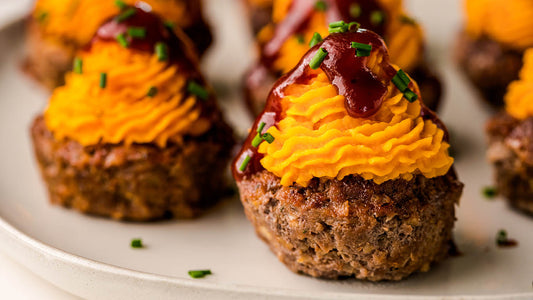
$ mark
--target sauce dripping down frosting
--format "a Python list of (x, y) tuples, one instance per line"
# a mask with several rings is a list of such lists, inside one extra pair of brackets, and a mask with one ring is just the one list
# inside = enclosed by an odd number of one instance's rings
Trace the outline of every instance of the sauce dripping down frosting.
[[(286, 96), (285, 91), (288, 86), (306, 82), (315, 75), (308, 64), (320, 47), (326, 50), (328, 54), (322, 62), (320, 68), (326, 75), (329, 81), (335, 86), (337, 93), (345, 97), (345, 109), (350, 116), (356, 118), (364, 118), (372, 116), (379, 110), (388, 91), (392, 79), (397, 71), (390, 63), (387, 49), (382, 39), (376, 33), (361, 29), (356, 32), (339, 33), (331, 34), (320, 43), (311, 48), (292, 71), (282, 77), (273, 88), (268, 98), (266, 106), (263, 112), (257, 119), (241, 151), (233, 163), (232, 168), (234, 178), (239, 181), (265, 169), (259, 161), (264, 157), (252, 144), (256, 131), (260, 124), (264, 122), (266, 125), (261, 133), (265, 133), (269, 128), (278, 124), (282, 118), (282, 99)], [(377, 68), (370, 69), (368, 65), (369, 57), (357, 57), (355, 48), (351, 48), (351, 42), (363, 43), (372, 45), (372, 57), (378, 57)], [(445, 126), (438, 120), (436, 116), (421, 103), (421, 115), (423, 119), (431, 121), (444, 131), (445, 135), (444, 140), (448, 140)], [(239, 169), (246, 157), (251, 158), (243, 172)], [(416, 91), (418, 90), (411, 81), (408, 88)]]
[[(263, 46), (263, 53), (262, 57), (263, 63), (270, 66), (278, 55), (280, 50), (287, 39), (297, 33), (304, 32), (311, 18), (316, 11), (316, 0), (293, 0), (286, 17), (276, 25), (274, 35), (270, 41)], [(348, 0), (325, 0), (327, 20), (328, 23), (342, 20), (348, 23), (354, 21), (360, 23), (362, 28), (372, 30), (383, 37), (386, 28), (384, 19), (378, 22), (373, 22), (371, 13), (366, 13), (359, 16), (350, 16), (352, 5), (358, 5), (360, 10), (366, 12), (379, 12), (386, 19), (386, 11), (379, 5), (379, 1), (371, 0), (362, 0), (358, 1)]]

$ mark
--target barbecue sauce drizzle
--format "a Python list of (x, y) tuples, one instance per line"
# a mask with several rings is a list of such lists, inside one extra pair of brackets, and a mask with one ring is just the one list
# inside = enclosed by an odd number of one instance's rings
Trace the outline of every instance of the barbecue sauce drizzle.
[[(251, 143), (257, 133), (257, 128), (263, 121), (266, 125), (261, 134), (266, 132), (271, 126), (276, 126), (282, 118), (282, 109), (281, 101), (285, 96), (284, 92), (286, 87), (293, 84), (306, 84), (314, 75), (308, 64), (320, 47), (328, 52), (320, 67), (337, 90), (338, 94), (345, 96), (345, 107), (349, 115), (353, 117), (368, 117), (376, 113), (380, 108), (382, 103), (388, 92), (388, 87), (397, 71), (390, 63), (387, 49), (385, 43), (376, 33), (360, 28), (357, 32), (336, 33), (328, 36), (320, 43), (316, 45), (308, 51), (293, 70), (278, 80), (271, 91), (265, 108), (261, 115), (257, 118), (240, 152), (235, 159), (232, 165), (233, 177), (239, 181), (265, 169), (260, 162), (263, 157)], [(368, 57), (357, 57), (355, 48), (351, 48), (351, 42), (363, 43), (372, 45), (372, 55), (381, 55), (383, 58), (379, 66), (382, 71), (380, 77), (372, 72), (367, 66)], [(422, 118), (431, 120), (440, 128), (444, 130), (446, 141), (448, 135), (445, 127), (437, 118), (435, 114), (425, 107), (420, 100)], [(245, 170), (240, 172), (239, 168), (247, 155), (251, 158)], [(411, 81), (409, 88), (419, 94), (418, 90)]]

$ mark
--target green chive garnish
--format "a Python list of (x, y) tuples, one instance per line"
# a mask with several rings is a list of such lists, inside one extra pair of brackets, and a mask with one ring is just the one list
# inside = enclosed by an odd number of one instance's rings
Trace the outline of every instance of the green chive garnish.
[(44, 12), (40, 12), (36, 17), (36, 18), (39, 23), (43, 23), (47, 19), (49, 14), (47, 13), (49, 12), (42, 11)]
[(411, 103), (417, 100), (418, 99), (418, 95), (409, 89), (407, 89), (404, 93), (404, 97)]
[(145, 38), (146, 36), (146, 29), (142, 27), (129, 27), (127, 31), (128, 35), (133, 38)]
[(318, 69), (327, 55), (328, 53), (325, 49), (321, 48), (319, 48), (315, 55), (311, 60), (308, 65), (312, 68), (310, 69)]
[(404, 15), (401, 15), (400, 17), (400, 21), (405, 24), (407, 24), (416, 25), (416, 21), (412, 18), (408, 16)]
[(297, 41), (299, 44), (303, 44), (305, 43), (305, 39), (303, 34), (297, 34), (296, 37)]
[(318, 11), (322, 11), (322, 12), (327, 10), (327, 3), (326, 5), (325, 1), (320, 0), (315, 3), (315, 10)]
[(379, 11), (374, 11), (371, 13), (370, 20), (373, 25), (379, 25), (383, 23), (385, 17), (383, 12), (378, 10)]
[(329, 33), (343, 33), (349, 31), (354, 32), (358, 30), (360, 26), (361, 25), (357, 22), (353, 22), (347, 23), (343, 21), (336, 21), (338, 22), (333, 22), (329, 24), (329, 28), (328, 29)]
[(309, 44), (309, 47), (313, 47), (314, 46), (322, 41), (322, 39), (321, 35), (317, 32), (316, 31), (313, 35), (313, 36)]
[(346, 26), (348, 27), (348, 31), (352, 32), (356, 32), (360, 27), (360, 23), (356, 22), (351, 22)]
[(134, 248), (143, 248), (142, 240), (140, 239), (133, 239), (131, 242), (131, 247)]
[(206, 275), (210, 275), (213, 273), (209, 270), (192, 270), (188, 271), (189, 276), (196, 279), (200, 278), (204, 278)]
[(508, 238), (508, 234), (507, 234), (506, 230), (502, 229), (500, 230), (499, 230), (496, 236), (496, 243), (498, 246), (505, 247), (510, 247), (515, 246), (519, 243), (516, 240)]
[(482, 191), (483, 194), (486, 198), (491, 199), (497, 196), (498, 193), (496, 188), (491, 186), (487, 186), (489, 187), (484, 187)]
[(274, 142), (275, 138), (269, 133), (266, 133), (262, 135), (262, 139), (266, 141), (268, 142), (266, 143), (272, 144)]
[(106, 88), (107, 84), (107, 73), (100, 73), (100, 84), (99, 84), (102, 89)]
[(188, 83), (187, 90), (188, 92), (198, 97), (203, 100), (207, 100), (209, 96), (209, 92), (201, 85), (193, 81), (191, 81)]
[(162, 42), (158, 42), (155, 46), (155, 52), (158, 57), (159, 62), (160, 61), (164, 61), (168, 59), (168, 51), (167, 46), (166, 44)]
[(132, 7), (128, 9), (116, 17), (116, 21), (118, 22), (122, 22), (128, 19), (136, 14), (136, 9)]
[(244, 172), (251, 159), (252, 158), (248, 155), (246, 155), (246, 156), (242, 162), (239, 168), (239, 171)]
[(257, 130), (257, 132), (258, 134), (262, 134), (262, 132), (264, 128), (266, 125), (266, 123), (265, 122), (261, 122), (258, 127)]
[(395, 75), (392, 79), (392, 81), (395, 85), (402, 93), (405, 92), (408, 87), (409, 82), (410, 84), (410, 80), (409, 78), (405, 73), (404, 71), (400, 69)]
[(157, 87), (151, 86), (153, 87), (150, 87), (147, 93), (147, 96), (151, 98), (155, 97), (155, 96), (158, 92), (158, 91)]
[(127, 6), (128, 5), (124, 2), (120, 0), (115, 0), (115, 5), (121, 10), (125, 9)]
[(129, 47), (129, 43), (125, 35), (126, 34), (120, 33), (122, 34), (117, 35), (116, 39), (117, 41), (122, 47), (127, 48)]
[(252, 141), (251, 145), (256, 148), (260, 145), (263, 140), (262, 136), (258, 133), (254, 138)]
[(351, 47), (356, 49), (356, 56), (359, 57), (365, 57), (370, 55), (372, 48), (373, 47), (369, 44), (365, 44), (356, 42), (351, 42)]
[(170, 21), (168, 21), (168, 20), (164, 22), (165, 27), (167, 27), (169, 29), (173, 30), (175, 27), (176, 26), (174, 22)]
[(338, 21), (329, 23), (329, 28), (334, 28), (343, 27), (347, 24), (345, 22), (341, 20), (342, 21)]
[(351, 5), (349, 11), (350, 16), (353, 18), (358, 18), (361, 14), (361, 8), (359, 4), (354, 3), (352, 4)]
[(83, 60), (78, 57), (77, 56), (74, 60), (73, 68), (74, 72), (78, 74), (82, 74), (83, 72)]

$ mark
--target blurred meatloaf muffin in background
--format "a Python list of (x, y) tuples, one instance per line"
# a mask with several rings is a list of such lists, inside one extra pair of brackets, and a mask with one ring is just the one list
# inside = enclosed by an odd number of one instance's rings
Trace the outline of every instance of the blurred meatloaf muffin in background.
[(90, 42), (102, 24), (112, 18), (126, 18), (131, 12), (131, 8), (127, 5), (135, 5), (144, 9), (160, 15), (169, 27), (173, 28), (177, 31), (183, 30), (193, 42), (199, 54), (204, 53), (212, 41), (210, 30), (203, 18), (202, 11), (202, 5), (200, 0), (125, 0), (121, 1), (105, 0), (37, 0), (28, 21), (27, 38), (27, 54), (24, 66), (28, 73), (47, 88), (52, 89), (64, 83), (64, 74), (71, 69), (73, 60), (78, 50)]
[(505, 110), (490, 119), (487, 124), (487, 130), (489, 141), (487, 156), (489, 160), (493, 165), (495, 170), (495, 181), (499, 194), (505, 197), (511, 206), (533, 215), (533, 85), (533, 48), (525, 51), (524, 64), (519, 79), (511, 83), (505, 96)]
[(333, 33), (310, 49), (294, 69), (277, 81), (269, 95), (266, 107), (258, 117), (241, 151), (234, 160), (232, 167), (246, 214), (260, 237), (289, 269), (312, 276), (333, 279), (350, 276), (370, 281), (400, 280), (417, 271), (427, 271), (432, 264), (445, 258), (453, 245), (452, 231), (455, 218), (455, 206), (459, 201), (463, 186), (453, 170), (453, 158), (448, 155), (449, 146), (447, 129), (421, 101), (418, 85), (403, 71), (391, 64), (385, 42), (376, 34), (344, 22), (330, 23)]
[(533, 1), (527, 0), (464, 0), (465, 22), (464, 27), (457, 41), (455, 52), (457, 62), (472, 83), (480, 93), (485, 102), (495, 108), (501, 108), (504, 104), (503, 99), (508, 85), (514, 80), (518, 79), (518, 75), (522, 64), (522, 57), (525, 49), (533, 46)]
[(362, 28), (371, 30), (382, 36), (387, 44), (392, 62), (399, 66), (414, 77), (418, 82), (425, 103), (431, 110), (437, 110), (441, 96), (441, 84), (429, 66), (425, 56), (424, 38), (421, 26), (405, 13), (402, 0), (338, 0), (316, 1), (284, 0), (273, 0), (272, 21), (259, 32), (257, 39), (259, 54), (258, 61), (245, 76), (245, 90), (247, 103), (254, 115), (259, 114), (264, 107), (270, 89), (276, 80), (296, 66), (300, 59), (310, 47), (319, 41), (328, 34), (328, 24), (335, 21), (356, 22), (360, 23)]
[(77, 52), (73, 71), (66, 74), (65, 86), (56, 88), (43, 115), (36, 118), (32, 128), (32, 135), (36, 156), (49, 193), (51, 202), (86, 213), (126, 220), (143, 221), (167, 217), (188, 218), (197, 216), (217, 202), (226, 187), (225, 172), (233, 143), (232, 130), (224, 121), (214, 96), (199, 72), (194, 52), (156, 15), (132, 6), (124, 8), (133, 11), (127, 17), (111, 19), (100, 28), (90, 44)]
[(273, 4), (273, 0), (241, 0), (244, 4), (248, 14), (248, 18), (250, 22), (252, 29), (252, 33), (256, 34), (265, 26), (271, 21), (272, 10)]

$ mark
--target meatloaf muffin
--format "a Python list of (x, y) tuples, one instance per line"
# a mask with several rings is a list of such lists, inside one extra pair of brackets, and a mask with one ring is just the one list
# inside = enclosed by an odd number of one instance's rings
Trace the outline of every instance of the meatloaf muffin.
[(489, 141), (488, 158), (495, 168), (495, 180), (499, 194), (505, 197), (511, 206), (533, 215), (533, 103), (531, 99), (533, 95), (533, 49), (525, 51), (524, 66), (520, 74), (520, 79), (511, 84), (505, 97), (506, 106), (504, 111), (493, 117), (487, 124), (487, 132)]
[(485, 102), (494, 108), (499, 108), (503, 106), (503, 99), (508, 85), (518, 78), (518, 74), (522, 65), (522, 56), (525, 49), (533, 46), (533, 2), (529, 0), (511, 0), (507, 1), (495, 0), (465, 0), (465, 12), (466, 18), (464, 28), (457, 41), (455, 52), (456, 60), (463, 71), (479, 92)]
[(88, 44), (100, 26), (111, 17), (124, 18), (131, 12), (127, 7), (134, 4), (148, 11), (152, 11), (162, 16), (169, 27), (173, 27), (180, 38), (184, 39), (182, 31), (193, 41), (200, 54), (205, 52), (212, 40), (210, 30), (203, 18), (201, 0), (146, 0), (142, 1), (134, 0), (115, 1), (111, 0), (69, 0), (65, 1), (49, 0), (38, 0), (31, 15), (28, 19), (26, 43), (27, 54), (24, 67), (28, 73), (47, 88), (52, 89), (64, 83), (64, 74), (71, 69), (73, 60), (76, 53), (82, 46)]
[(440, 82), (430, 69), (425, 58), (424, 41), (422, 29), (416, 22), (406, 14), (403, 8), (402, 0), (337, 0), (315, 1), (273, 0), (272, 21), (260, 31), (257, 37), (259, 52), (259, 61), (249, 71), (245, 77), (245, 93), (247, 103), (253, 114), (258, 115), (264, 107), (270, 88), (276, 80), (296, 66), (299, 60), (311, 46), (328, 34), (328, 23), (337, 21), (354, 22), (360, 23), (362, 28), (370, 29), (384, 37), (389, 49), (392, 61), (413, 76), (419, 84), (425, 104), (433, 110), (438, 109), (441, 93), (441, 86)]
[(36, 156), (49, 192), (51, 202), (87, 213), (127, 220), (142, 221), (170, 217), (188, 218), (196, 216), (217, 202), (225, 188), (225, 170), (233, 143), (232, 131), (223, 119), (214, 97), (198, 70), (198, 66), (191, 49), (170, 30), (159, 17), (136, 7), (128, 18), (120, 20), (114, 19), (103, 25), (90, 44), (77, 54), (74, 71), (66, 75), (66, 85), (55, 89), (45, 113), (34, 121), (32, 135)]
[(352, 276), (370, 281), (400, 280), (417, 271), (427, 271), (431, 264), (445, 258), (453, 245), (452, 231), (455, 218), (454, 206), (458, 203), (463, 187), (453, 169), (453, 160), (448, 153), (448, 134), (445, 127), (421, 101), (417, 85), (405, 72), (391, 64), (385, 44), (377, 34), (366, 30), (358, 30), (345, 23), (335, 23), (338, 30), (310, 49), (295, 68), (277, 82), (269, 96), (265, 109), (257, 119), (241, 151), (235, 159), (232, 166), (246, 215), (255, 227), (258, 234), (291, 270), (312, 276), (333, 279)]

